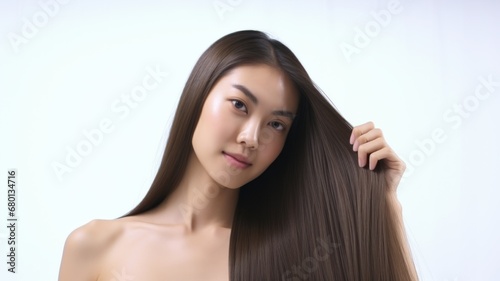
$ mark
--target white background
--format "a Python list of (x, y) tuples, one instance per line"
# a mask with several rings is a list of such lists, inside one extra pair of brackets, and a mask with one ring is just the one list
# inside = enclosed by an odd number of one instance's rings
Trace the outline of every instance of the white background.
[[(193, 65), (204, 50), (217, 39), (231, 32), (244, 29), (262, 30), (280, 40), (295, 52), (313, 79), (348, 120), (355, 125), (371, 120), (383, 130), (388, 141), (409, 166), (399, 190), (409, 239), (421, 280), (500, 280), (500, 236), (498, 179), (500, 100), (500, 3), (495, 1), (313, 1), (213, 0), (184, 1), (89, 1), (75, 0), (58, 3), (53, 0), (27, 1), (2, 1), (0, 5), (0, 175), (0, 211), (3, 223), (0, 229), (0, 280), (56, 280), (64, 241), (73, 229), (95, 218), (111, 219), (126, 213), (140, 201), (148, 189), (158, 166), (178, 98)], [(18, 169), (18, 261), (15, 275), (7, 272), (7, 171), (10, 167)], [(72, 170), (58, 177), (53, 167), (55, 162), (65, 165), (69, 152), (86, 141), (84, 131), (97, 130), (102, 120), (110, 120), (113, 127)], [(169, 73), (125, 116), (113, 109), (113, 104), (124, 106), (120, 96), (129, 96), (148, 74), (147, 68)], [(487, 91), (482, 85), (480, 77), (498, 82)], [(341, 47), (351, 46), (352, 54), (344, 52)], [(381, 12), (391, 16), (381, 21)], [(478, 87), (481, 99), (473, 95)]]

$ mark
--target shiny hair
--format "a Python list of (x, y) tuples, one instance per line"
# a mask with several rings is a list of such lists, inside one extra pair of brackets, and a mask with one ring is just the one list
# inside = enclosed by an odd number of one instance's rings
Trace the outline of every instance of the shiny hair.
[(231, 230), (229, 257), (229, 275), (231, 281), (280, 280), (333, 280), (410, 281), (418, 280), (411, 258), (406, 254), (407, 246), (405, 238), (399, 233), (403, 227), (396, 210), (389, 202), (383, 162), (373, 171), (358, 166), (357, 156), (349, 142), (352, 127), (339, 113), (314, 83), (292, 51), (280, 42), (259, 31), (248, 30), (231, 33), (214, 42), (201, 56), (195, 65), (186, 83), (176, 111), (164, 154), (157, 174), (149, 190), (142, 201), (125, 216), (137, 215), (155, 208), (170, 195), (183, 177), (192, 148), (191, 141), (206, 98), (215, 83), (231, 69), (246, 64), (265, 64), (281, 70), (293, 83), (300, 95), (299, 107), (280, 155), (260, 176), (240, 187), (239, 195)]

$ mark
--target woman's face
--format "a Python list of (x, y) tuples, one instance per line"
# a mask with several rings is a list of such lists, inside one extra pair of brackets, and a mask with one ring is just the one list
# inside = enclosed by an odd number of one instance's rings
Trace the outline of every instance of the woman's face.
[(214, 85), (205, 102), (193, 136), (192, 143), (195, 155), (207, 173), (220, 185), (230, 188), (237, 188), (257, 177), (274, 161), (281, 152), (298, 106), (298, 94), (292, 83), (280, 70), (267, 65), (260, 64), (239, 66), (233, 69), (224, 76)]

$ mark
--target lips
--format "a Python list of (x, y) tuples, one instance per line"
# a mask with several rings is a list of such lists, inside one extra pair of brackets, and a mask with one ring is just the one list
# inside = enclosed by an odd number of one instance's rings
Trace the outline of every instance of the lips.
[(228, 153), (223, 151), (223, 154), (230, 164), (240, 168), (245, 168), (252, 165), (248, 159), (248, 158), (242, 155), (238, 154)]

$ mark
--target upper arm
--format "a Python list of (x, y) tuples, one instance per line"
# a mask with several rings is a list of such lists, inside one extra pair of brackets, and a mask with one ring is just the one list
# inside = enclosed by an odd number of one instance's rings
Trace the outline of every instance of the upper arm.
[(99, 221), (92, 221), (82, 226), (70, 233), (66, 240), (64, 247), (59, 274), (59, 281), (93, 281), (97, 280), (98, 274), (98, 265), (100, 254), (101, 256), (98, 236), (99, 232)]

